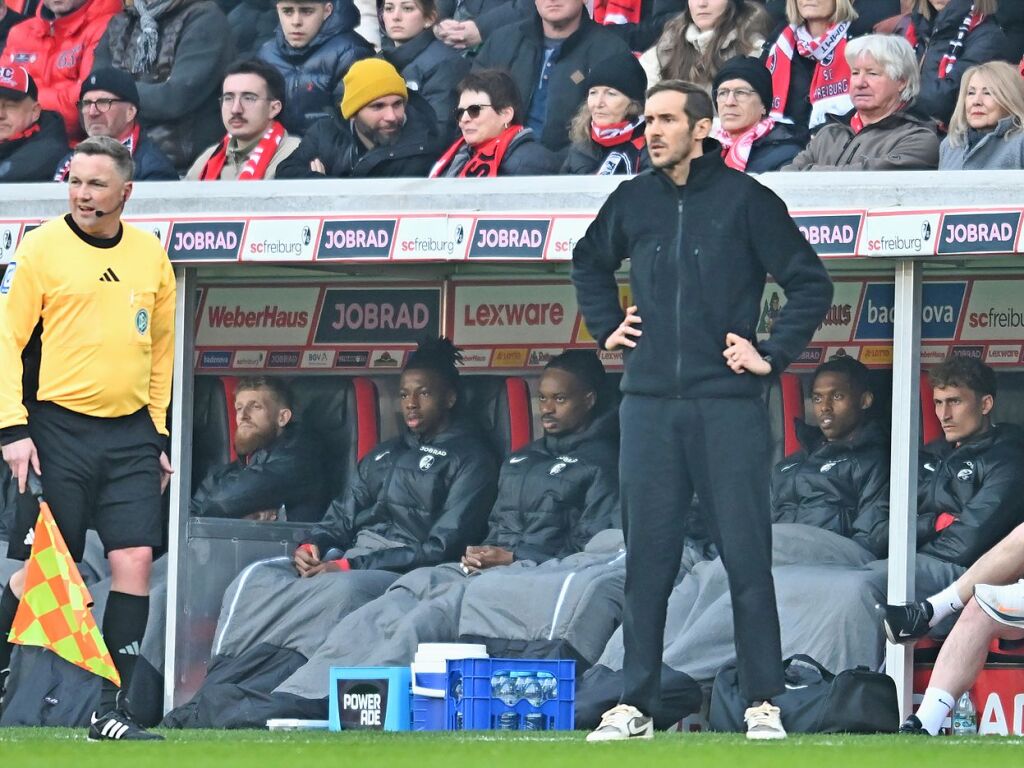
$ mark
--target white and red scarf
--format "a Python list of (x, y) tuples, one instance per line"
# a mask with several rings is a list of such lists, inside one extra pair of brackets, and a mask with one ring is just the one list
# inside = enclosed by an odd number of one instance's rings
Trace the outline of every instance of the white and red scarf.
[(598, 145), (610, 151), (596, 171), (595, 175), (615, 175), (622, 174), (631, 175), (638, 172), (640, 156), (646, 141), (643, 129), (645, 121), (642, 115), (631, 121), (624, 121), (612, 124), (600, 125), (591, 122), (591, 139)]
[(641, 0), (594, 0), (593, 4), (592, 19), (600, 25), (611, 25), (636, 24), (640, 22), (641, 16)]
[(956, 38), (951, 40), (948, 52), (941, 58), (938, 68), (938, 79), (943, 79), (949, 75), (957, 61), (958, 57), (964, 46), (964, 42), (969, 33), (986, 19), (986, 15), (976, 13), (974, 4), (959, 26)]
[[(495, 177), (499, 175), (499, 170), (504, 157), (512, 141), (524, 128), (519, 125), (512, 125), (497, 136), (471, 148), (469, 157), (456, 175), (460, 177)], [(432, 168), (429, 177), (434, 178), (441, 177), (458, 154), (466, 145), (465, 139), (460, 137), (442, 156)]]
[(804, 26), (788, 25), (782, 32), (770, 51), (766, 64), (772, 75), (773, 95), (770, 116), (778, 122), (793, 122), (785, 115), (792, 70), (792, 59), (795, 54), (814, 60), (815, 66), (809, 96), (812, 109), (809, 125), (812, 129), (823, 123), (827, 114), (847, 114), (853, 107), (850, 95), (850, 69), (845, 56), (849, 20), (832, 25), (821, 37), (813, 38)]
[(737, 138), (733, 138), (728, 132), (721, 128), (717, 129), (715, 137), (722, 146), (722, 154), (726, 165), (738, 171), (745, 171), (748, 164), (752, 146), (756, 141), (769, 133), (775, 125), (775, 120), (770, 117), (764, 117)]
[[(237, 177), (239, 181), (264, 179), (275, 154), (285, 135), (285, 129), (279, 121), (272, 121), (269, 127), (257, 144), (250, 152)], [(232, 137), (228, 135), (223, 140), (218, 148), (210, 157), (200, 174), (199, 181), (215, 181), (219, 179), (227, 158), (227, 149)]]
[[(129, 150), (130, 155), (134, 157), (137, 148), (141, 133), (141, 127), (136, 122), (120, 139), (121, 143)], [(73, 157), (73, 152), (65, 161), (57, 171), (54, 176), (54, 181), (67, 181), (69, 174), (70, 165)]]

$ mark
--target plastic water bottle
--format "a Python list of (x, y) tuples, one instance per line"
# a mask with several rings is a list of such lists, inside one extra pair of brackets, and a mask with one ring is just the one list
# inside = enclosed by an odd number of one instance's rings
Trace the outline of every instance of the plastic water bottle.
[(956, 736), (977, 735), (977, 714), (976, 709), (971, 699), (969, 692), (965, 692), (957, 701), (952, 714), (952, 735)]

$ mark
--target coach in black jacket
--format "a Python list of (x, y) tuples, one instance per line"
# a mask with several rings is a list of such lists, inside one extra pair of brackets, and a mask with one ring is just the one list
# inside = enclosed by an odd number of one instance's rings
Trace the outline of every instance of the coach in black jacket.
[[(608, 712), (591, 740), (649, 738), (660, 699), (660, 674), (667, 601), (677, 574), (686, 531), (681, 513), (696, 492), (730, 580), (740, 684), (752, 707), (747, 711), (748, 738), (784, 738), (779, 712), (768, 700), (784, 690), (777, 611), (771, 572), (771, 522), (768, 502), (769, 458), (767, 415), (762, 398), (764, 377), (781, 371), (803, 350), (831, 303), (832, 289), (826, 271), (776, 195), (748, 176), (725, 167), (717, 142), (706, 142), (714, 116), (709, 96), (697, 85), (667, 80), (650, 90), (645, 107), (647, 144), (653, 168), (613, 190), (574, 252), (572, 276), (581, 312), (592, 334), (606, 350), (624, 349), (624, 376), (622, 381), (620, 481), (626, 527), (627, 551), (624, 624), (624, 689), (621, 705)], [(787, 301), (768, 338), (754, 346), (766, 275), (770, 272), (784, 290)], [(628, 256), (633, 306), (623, 313), (615, 272)]]
[[(570, 143), (569, 132), (570, 123), (586, 96), (585, 80), (592, 66), (615, 54), (629, 54), (629, 47), (613, 33), (592, 21), (585, 10), (583, 0), (568, 0), (573, 16), (567, 20), (548, 12), (546, 0), (537, 0), (538, 15), (506, 28), (486, 41), (474, 61), (474, 69), (495, 68), (509, 71), (522, 97), (527, 117), (526, 125), (533, 129), (545, 146), (558, 153), (566, 150)], [(558, 4), (559, 13), (567, 12)]]

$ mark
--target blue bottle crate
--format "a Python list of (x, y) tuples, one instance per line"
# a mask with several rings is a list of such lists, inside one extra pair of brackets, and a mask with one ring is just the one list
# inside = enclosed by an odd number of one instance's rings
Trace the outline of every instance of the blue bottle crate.
[[(480, 659), (450, 660), (447, 665), (448, 675), (448, 687), (445, 698), (448, 730), (496, 730), (502, 727), (502, 715), (506, 728), (514, 724), (516, 730), (574, 730), (575, 660)], [(547, 674), (557, 680), (557, 696), (538, 707), (521, 698), (511, 707), (492, 695), (491, 677), (500, 671), (519, 676), (528, 673)], [(461, 682), (461, 696), (457, 695)]]

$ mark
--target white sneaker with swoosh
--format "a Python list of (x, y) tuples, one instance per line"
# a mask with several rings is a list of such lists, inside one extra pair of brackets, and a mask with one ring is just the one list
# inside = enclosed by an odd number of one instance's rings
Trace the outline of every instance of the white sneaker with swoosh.
[(633, 706), (620, 704), (604, 713), (598, 727), (586, 737), (586, 741), (594, 742), (639, 739), (653, 739), (653, 718), (644, 716), (642, 712)]
[(744, 718), (747, 725), (747, 731), (746, 736), (748, 740), (773, 740), (784, 739), (788, 736), (781, 722), (780, 709), (769, 702), (765, 702), (758, 706), (747, 708)]

